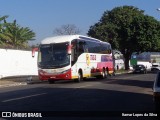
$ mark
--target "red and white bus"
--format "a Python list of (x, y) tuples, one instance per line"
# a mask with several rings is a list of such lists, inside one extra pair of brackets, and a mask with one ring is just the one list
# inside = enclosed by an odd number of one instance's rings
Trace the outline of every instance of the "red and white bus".
[(89, 37), (78, 35), (67, 35), (63, 36), (60, 36), (47, 38), (43, 40), (39, 46), (38, 51), (38, 69), (39, 79), (42, 80), (48, 80), (50, 84), (57, 80), (75, 80), (79, 83), (83, 78), (96, 77), (106, 78), (108, 74), (114, 74), (114, 67), (113, 56), (111, 46), (109, 43), (101, 41), (97, 39)]

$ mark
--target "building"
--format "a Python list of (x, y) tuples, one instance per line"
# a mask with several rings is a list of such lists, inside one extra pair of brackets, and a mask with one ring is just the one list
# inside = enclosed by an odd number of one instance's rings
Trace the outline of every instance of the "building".
[(115, 60), (115, 70), (124, 69), (124, 59), (123, 55), (120, 51), (116, 50), (113, 50), (113, 52)]
[(131, 59), (131, 65), (133, 66), (137, 64), (143, 64), (149, 69), (150, 69), (152, 65), (156, 63), (156, 64), (160, 64), (160, 52), (145, 52), (138, 54), (134, 53), (132, 54)]
[(137, 54), (133, 53), (135, 54), (132, 54), (131, 59), (136, 59), (138, 61), (146, 61), (152, 63), (160, 63), (160, 52), (142, 52), (144, 53)]

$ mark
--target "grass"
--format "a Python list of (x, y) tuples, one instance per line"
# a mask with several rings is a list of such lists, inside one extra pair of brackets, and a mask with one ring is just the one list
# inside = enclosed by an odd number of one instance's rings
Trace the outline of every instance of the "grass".
[(131, 70), (119, 69), (121, 70), (117, 70), (114, 72), (119, 73), (126, 73), (130, 71)]

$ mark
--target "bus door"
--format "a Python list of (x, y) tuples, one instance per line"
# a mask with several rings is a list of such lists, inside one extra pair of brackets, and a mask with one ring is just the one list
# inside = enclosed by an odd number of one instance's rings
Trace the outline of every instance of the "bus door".
[(76, 78), (77, 74), (77, 70), (78, 72), (77, 67), (77, 61), (78, 57), (77, 46), (77, 40), (72, 40), (71, 45), (72, 46), (71, 49), (71, 59), (72, 73), (72, 78)]
[(90, 57), (88, 53), (88, 50), (86, 48), (86, 41), (82, 40), (79, 40), (78, 47), (78, 53), (80, 57), (79, 65), (80, 67), (83, 71), (83, 77), (90, 77), (90, 66), (89, 65)]

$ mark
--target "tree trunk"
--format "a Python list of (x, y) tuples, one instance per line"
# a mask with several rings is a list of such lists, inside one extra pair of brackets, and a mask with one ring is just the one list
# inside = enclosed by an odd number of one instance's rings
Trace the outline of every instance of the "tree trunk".
[(129, 57), (126, 57), (125, 60), (125, 70), (129, 70)]
[(125, 64), (125, 70), (129, 70), (129, 62), (131, 54), (128, 52), (125, 54), (124, 53), (125, 62), (124, 60)]

